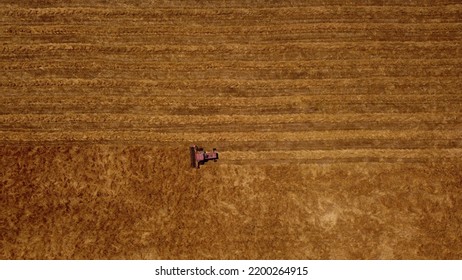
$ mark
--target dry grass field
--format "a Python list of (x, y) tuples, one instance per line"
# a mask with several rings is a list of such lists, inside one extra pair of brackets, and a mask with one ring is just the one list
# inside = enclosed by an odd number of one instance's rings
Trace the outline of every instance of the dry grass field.
[[(228, 1), (170, 0), (156, 1), (0, 0), (0, 259), (462, 259), (462, 2), (458, 0), (316, 0), (308, 1), (232, 0)], [(193, 143), (209, 148), (218, 147), (221, 159), (198, 170), (190, 169), (188, 145)]]

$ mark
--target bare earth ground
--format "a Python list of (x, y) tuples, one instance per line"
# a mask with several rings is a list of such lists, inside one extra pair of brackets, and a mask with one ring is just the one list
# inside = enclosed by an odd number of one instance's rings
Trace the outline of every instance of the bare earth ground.
[[(82, 1), (0, 1), (0, 235), (1, 259), (462, 259), (462, 2), (454, 0), (426, 1), (338, 1), (191, 1)], [(221, 159), (198, 170), (190, 169), (188, 145), (192, 143), (219, 149)]]

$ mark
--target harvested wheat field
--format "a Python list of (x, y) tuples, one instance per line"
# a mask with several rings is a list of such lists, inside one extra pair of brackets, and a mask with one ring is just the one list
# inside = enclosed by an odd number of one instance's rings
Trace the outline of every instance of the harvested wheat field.
[[(0, 257), (4, 259), (462, 259), (462, 4), (461, 0), (366, 0), (220, 1), (178, 0), (150, 1), (118, 0), (28, 1), (0, 0), (0, 174), (1, 194)], [(219, 162), (209, 162), (197, 170), (190, 167), (189, 144), (219, 149)]]

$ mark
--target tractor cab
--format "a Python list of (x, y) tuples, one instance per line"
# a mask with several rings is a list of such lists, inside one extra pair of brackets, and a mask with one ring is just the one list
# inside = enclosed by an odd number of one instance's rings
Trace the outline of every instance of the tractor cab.
[(198, 145), (192, 145), (191, 144), (190, 149), (191, 167), (196, 168), (200, 168), (200, 165), (204, 165), (207, 161), (212, 160), (215, 162), (218, 160), (218, 153), (216, 149), (217, 148), (213, 148), (212, 152), (207, 152), (201, 147), (196, 146)]

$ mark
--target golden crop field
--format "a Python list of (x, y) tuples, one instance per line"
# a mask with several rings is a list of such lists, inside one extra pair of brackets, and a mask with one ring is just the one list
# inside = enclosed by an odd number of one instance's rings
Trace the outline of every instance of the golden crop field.
[[(462, 259), (462, 2), (458, 0), (317, 0), (307, 1), (233, 0), (227, 1), (171, 0), (166, 1), (0, 0), (0, 234), (2, 259)], [(196, 170), (190, 167), (189, 144), (218, 149), (221, 158)]]

